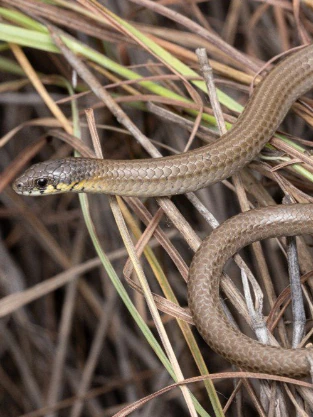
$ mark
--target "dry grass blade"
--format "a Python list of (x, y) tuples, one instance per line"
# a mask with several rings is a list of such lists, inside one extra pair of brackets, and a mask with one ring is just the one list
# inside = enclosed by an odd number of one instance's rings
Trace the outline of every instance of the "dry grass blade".
[(280, 377), (264, 374), (255, 374), (247, 372), (234, 372), (228, 373), (226, 372), (222, 374), (209, 375), (205, 377), (199, 377), (191, 378), (180, 383), (173, 384), (160, 390), (159, 391), (136, 402), (136, 403), (124, 408), (123, 410), (115, 414), (114, 417), (124, 417), (158, 396), (162, 395), (183, 384), (192, 384), (196, 382), (202, 381), (204, 379), (218, 380), (226, 378), (251, 378), (266, 379), (294, 384), (297, 385), (308, 388), (313, 388), (313, 385), (308, 383), (284, 377)]
[[(241, 210), (280, 203), (286, 193), (299, 203), (313, 202), (313, 169), (311, 152), (312, 100), (306, 96), (295, 104), (278, 134), (254, 161), (233, 178), (193, 194), (156, 199), (123, 198), (116, 201), (105, 196), (77, 196), (71, 193), (36, 199), (18, 196), (9, 188), (13, 179), (30, 164), (69, 156), (76, 152), (85, 157), (115, 159), (135, 159), (175, 154), (210, 143), (232, 126), (248, 99), (249, 87), (257, 75), (256, 84), (263, 78), (263, 70), (295, 46), (300, 47), (313, 37), (312, 1), (221, 2), (196, 0), (155, 2), (148, 0), (106, 1), (104, 6), (97, 0), (0, 0), (0, 104), (1, 108), (0, 249), (0, 308), (2, 344), (0, 351), (0, 414), (9, 417), (66, 417), (141, 414), (157, 416), (167, 415), (270, 416), (279, 411), (283, 416), (310, 415), (313, 409), (313, 386), (303, 381), (245, 372), (230, 372), (230, 364), (205, 345), (194, 327), (186, 296), (189, 264), (203, 238), (220, 223)], [(265, 316), (269, 340), (284, 346), (290, 345), (293, 324), (284, 238), (254, 244), (228, 263), (222, 283), (221, 298), (240, 329), (250, 335), (255, 317)], [(312, 237), (297, 238), (298, 258), (306, 316), (304, 336), (299, 344), (304, 347), (312, 341), (313, 287)], [(247, 306), (242, 295), (240, 269), (245, 270), (244, 293), (251, 287)], [(209, 57), (199, 66), (195, 51), (204, 47)], [(218, 94), (207, 100), (206, 81), (214, 93), (212, 72)]]
[(12, 51), (23, 69), (28, 76), (34, 86), (52, 113), (61, 124), (64, 129), (67, 133), (72, 133), (72, 127), (68, 121), (58, 107), (51, 98), (36, 73), (33, 69), (22, 50), (17, 45), (11, 44)]

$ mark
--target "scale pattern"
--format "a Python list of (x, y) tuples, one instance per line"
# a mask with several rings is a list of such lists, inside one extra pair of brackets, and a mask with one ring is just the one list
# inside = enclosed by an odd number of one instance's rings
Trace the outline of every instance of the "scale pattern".
[[(309, 45), (283, 61), (272, 70), (257, 87), (232, 129), (220, 138), (217, 142), (183, 154), (168, 157), (137, 160), (97, 160), (82, 158), (69, 158), (61, 160), (45, 162), (32, 168), (16, 181), (20, 186), (15, 188), (17, 192), (27, 194), (33, 185), (38, 171), (49, 176), (55, 176), (60, 172), (60, 181), (70, 182), (77, 185), (70, 190), (65, 186), (58, 187), (58, 192), (79, 192), (102, 193), (127, 196), (168, 196), (197, 190), (206, 186), (225, 179), (240, 169), (253, 159), (275, 132), (291, 106), (296, 99), (310, 89), (313, 83), (313, 45)], [(52, 191), (48, 188), (47, 193)]]
[(308, 374), (310, 370), (308, 355), (312, 356), (313, 348), (291, 349), (264, 345), (244, 335), (230, 324), (223, 311), (219, 299), (219, 287), (223, 268), (227, 260), (239, 250), (250, 243), (270, 237), (291, 236), (302, 234), (313, 233), (313, 204), (293, 204), (295, 205), (266, 207), (239, 214), (225, 222), (205, 239), (194, 257), (189, 271), (188, 290), (188, 302), (197, 328), (204, 339), (212, 349), (233, 363), (247, 370), (287, 376), (302, 376)]
[[(70, 158), (46, 162), (33, 166), (14, 182), (13, 188), (20, 194), (37, 195), (65, 192), (78, 192), (103, 193), (127, 196), (168, 196), (193, 191), (222, 180), (239, 170), (254, 158), (275, 132), (293, 103), (297, 98), (312, 88), (313, 82), (313, 44), (291, 55), (272, 70), (257, 87), (233, 128), (215, 143), (183, 154), (162, 158), (125, 161), (100, 160), (81, 158)], [(270, 208), (250, 212), (236, 217), (223, 225), (202, 244), (193, 261), (190, 272), (189, 293), (189, 300), (195, 323), (198, 329), (210, 346), (230, 361), (251, 370), (291, 376), (303, 375), (309, 372), (307, 355), (312, 353), (311, 349), (299, 349), (295, 350), (264, 346), (234, 330), (225, 319), (224, 315), (219, 305), (218, 286), (222, 269), (225, 262), (236, 250), (250, 242), (270, 236), (291, 235), (302, 233), (313, 233), (312, 205), (294, 206)]]

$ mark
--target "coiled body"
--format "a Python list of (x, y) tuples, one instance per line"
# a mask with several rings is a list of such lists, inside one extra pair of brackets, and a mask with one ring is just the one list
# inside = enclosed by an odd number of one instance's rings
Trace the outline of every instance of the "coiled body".
[[(215, 143), (184, 154), (162, 158), (127, 161), (100, 160), (81, 158), (70, 158), (42, 163), (33, 166), (14, 182), (13, 188), (19, 193), (26, 195), (41, 195), (66, 192), (80, 192), (103, 193), (130, 196), (166, 196), (193, 191), (227, 178), (244, 166), (255, 157), (277, 129), (290, 107), (297, 98), (313, 87), (313, 45), (309, 45), (286, 59), (272, 70), (258, 86), (232, 129)], [(192, 262), (189, 284), (189, 301), (195, 324), (205, 339), (213, 349), (225, 356), (231, 362), (252, 370), (292, 376), (307, 374), (309, 370), (306, 354), (311, 354), (311, 350), (288, 350), (262, 345), (234, 330), (228, 323), (219, 305), (218, 288), (221, 271), (226, 260), (239, 248), (255, 240), (271, 236), (290, 235), (313, 232), (313, 205), (295, 205), (292, 206), (269, 208), (249, 212), (238, 216), (223, 225), (204, 241)]]
[(203, 338), (213, 349), (231, 362), (251, 371), (290, 376), (302, 376), (308, 374), (310, 370), (310, 365), (307, 357), (313, 353), (313, 348), (291, 349), (264, 345), (246, 336), (231, 326), (222, 310), (219, 300), (219, 286), (223, 268), (227, 260), (243, 247), (255, 241), (271, 237), (290, 236), (313, 233), (313, 204), (296, 204), (292, 205), (267, 207), (239, 214), (225, 222), (205, 239), (194, 257), (190, 268), (188, 284), (188, 295), (189, 305), (196, 325)]

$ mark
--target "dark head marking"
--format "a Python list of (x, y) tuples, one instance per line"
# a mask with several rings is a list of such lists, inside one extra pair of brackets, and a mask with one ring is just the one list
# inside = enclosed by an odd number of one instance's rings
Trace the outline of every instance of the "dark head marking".
[(70, 166), (72, 166), (76, 158), (65, 158), (67, 159), (53, 160), (33, 165), (27, 170), (17, 179), (15, 181), (12, 188), (19, 194), (36, 196), (39, 195), (59, 193), (68, 191), (67, 185), (70, 185), (73, 181), (73, 172)]

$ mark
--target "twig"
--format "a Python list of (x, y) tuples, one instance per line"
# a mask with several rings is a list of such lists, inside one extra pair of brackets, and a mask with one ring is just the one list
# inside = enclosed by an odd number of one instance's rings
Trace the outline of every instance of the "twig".
[[(293, 330), (292, 347), (295, 348), (299, 345), (304, 334), (306, 318), (305, 317), (304, 302), (302, 294), (301, 285), (299, 265), (297, 253), (296, 242), (296, 237), (287, 237), (287, 256), (291, 295), (293, 317), (294, 323)], [(283, 200), (283, 204), (290, 204), (294, 202), (289, 195), (286, 195)]]

